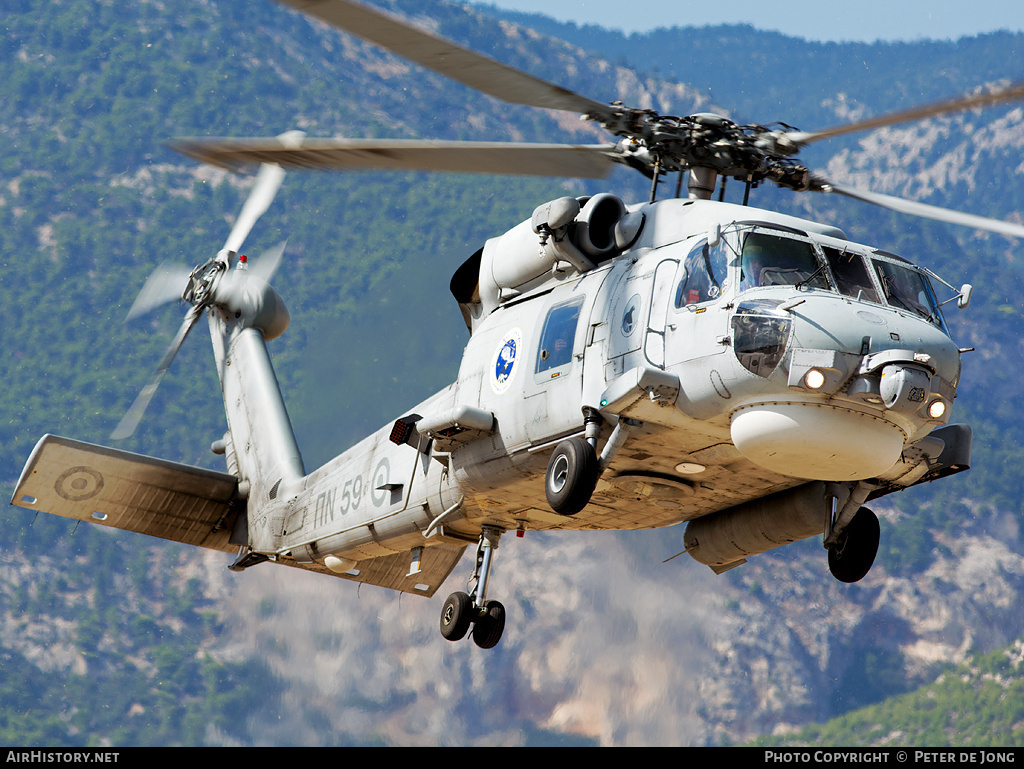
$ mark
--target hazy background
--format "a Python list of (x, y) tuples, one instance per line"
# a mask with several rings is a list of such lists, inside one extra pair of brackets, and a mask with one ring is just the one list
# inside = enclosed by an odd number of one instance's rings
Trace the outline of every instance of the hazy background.
[(627, 4), (613, 0), (569, 0), (553, 3), (542, 0), (496, 0), (490, 3), (474, 2), (485, 9), (489, 5), (505, 9), (540, 14), (581, 25), (591, 24), (630, 33), (647, 31), (660, 27), (746, 23), (763, 30), (772, 30), (813, 41), (911, 41), (925, 39), (952, 39), (1000, 30), (1024, 31), (1024, 7), (1011, 0), (1000, 0), (965, 3), (960, 0), (908, 0), (894, 3), (883, 0), (864, 0), (855, 3), (834, 1), (780, 0), (769, 3), (752, 0), (737, 0), (727, 3), (703, 2), (699, 0), (639, 0)]

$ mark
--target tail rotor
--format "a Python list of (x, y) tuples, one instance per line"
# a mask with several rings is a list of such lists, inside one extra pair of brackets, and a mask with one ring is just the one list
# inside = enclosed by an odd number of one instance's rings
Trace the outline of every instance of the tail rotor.
[[(154, 309), (175, 300), (182, 300), (191, 304), (178, 331), (153, 374), (112, 434), (111, 439), (122, 440), (133, 435), (158, 387), (191, 330), (207, 309), (215, 303), (217, 286), (231, 267), (231, 260), (237, 255), (255, 223), (270, 207), (282, 183), (285, 173), (277, 164), (263, 164), (258, 172), (255, 183), (224, 245), (214, 258), (191, 270), (182, 265), (162, 264), (152, 273), (130, 309), (125, 321), (131, 321)], [(249, 267), (250, 274), (268, 283), (281, 261), (286, 244), (282, 243), (268, 251)], [(300, 131), (283, 135), (282, 140), (296, 141)]]

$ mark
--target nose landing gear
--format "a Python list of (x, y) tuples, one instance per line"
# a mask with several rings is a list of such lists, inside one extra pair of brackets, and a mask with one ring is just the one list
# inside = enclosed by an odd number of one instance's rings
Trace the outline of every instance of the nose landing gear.
[(857, 582), (868, 573), (876, 556), (880, 538), (880, 528), (877, 516), (868, 508), (860, 507), (854, 517), (838, 536), (834, 545), (828, 547), (828, 562), (829, 570), (836, 579), (845, 583)]
[(457, 641), (464, 638), (472, 625), (472, 637), (477, 646), (484, 649), (492, 648), (500, 641), (505, 625), (505, 607), (497, 600), (486, 600), (486, 588), (494, 551), (498, 546), (498, 541), (503, 530), (485, 525), (481, 533), (477, 551), (474, 573), (471, 582), (475, 583), (471, 594), (459, 591), (448, 596), (442, 609), (440, 620), (440, 631), (443, 637), (450, 641)]

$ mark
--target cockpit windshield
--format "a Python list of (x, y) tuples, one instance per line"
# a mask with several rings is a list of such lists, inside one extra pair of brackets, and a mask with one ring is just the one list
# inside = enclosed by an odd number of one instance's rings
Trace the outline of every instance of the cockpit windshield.
[(839, 289), (840, 293), (870, 302), (881, 303), (876, 289), (870, 277), (861, 255), (853, 252), (839, 250), (825, 246), (823, 250), (830, 269)]
[(853, 299), (889, 306), (921, 317), (945, 330), (939, 304), (927, 275), (898, 257), (880, 252), (869, 254), (857, 249), (830, 245), (799, 237), (802, 233), (776, 233), (759, 228), (743, 233), (739, 258), (741, 291), (763, 287), (789, 285), (799, 289), (815, 289), (838, 292)]
[(743, 242), (741, 257), (741, 290), (762, 286), (785, 285), (795, 285), (828, 290), (829, 284), (823, 267), (816, 256), (812, 245), (807, 242), (756, 231), (748, 234)]

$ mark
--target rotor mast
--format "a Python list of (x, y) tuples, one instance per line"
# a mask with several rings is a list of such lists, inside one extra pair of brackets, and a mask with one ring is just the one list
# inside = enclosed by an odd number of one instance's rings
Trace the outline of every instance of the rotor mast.
[(718, 174), (714, 168), (706, 167), (692, 167), (689, 172), (687, 185), (688, 187), (688, 198), (694, 200), (710, 200), (715, 190)]

